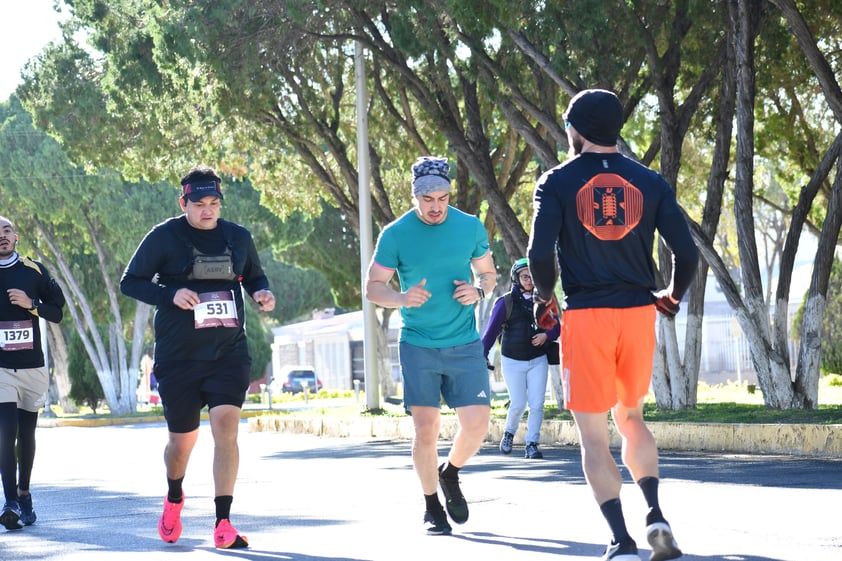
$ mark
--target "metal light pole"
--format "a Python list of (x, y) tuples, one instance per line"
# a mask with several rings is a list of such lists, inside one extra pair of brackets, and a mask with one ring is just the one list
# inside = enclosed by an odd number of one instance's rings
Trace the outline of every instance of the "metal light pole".
[[(355, 74), (357, 95), (356, 100), (359, 204), (361, 280), (364, 285), (367, 274), (367, 270), (373, 254), (373, 234), (371, 220), (370, 175), (368, 144), (367, 93), (362, 43), (355, 41)], [(364, 323), (364, 339), (363, 343), (366, 405), (369, 410), (380, 409), (380, 388), (376, 354), (377, 340), (377, 323), (374, 304), (363, 298), (362, 304)], [(362, 286), (362, 293), (365, 294), (365, 286)]]

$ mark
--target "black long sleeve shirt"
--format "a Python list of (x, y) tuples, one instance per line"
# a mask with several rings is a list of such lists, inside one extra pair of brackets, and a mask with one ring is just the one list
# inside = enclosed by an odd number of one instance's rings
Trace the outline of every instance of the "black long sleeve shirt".
[[(155, 336), (155, 361), (191, 360), (248, 359), (248, 351), (245, 333), (245, 318), (242, 288), (250, 295), (269, 286), (250, 233), (243, 227), (221, 219), (214, 230), (202, 230), (191, 227), (183, 215), (169, 219), (154, 227), (141, 242), (122, 276), (120, 287), (124, 294), (157, 307), (154, 320)], [(234, 327), (195, 328), (194, 311), (181, 309), (172, 303), (179, 288), (187, 288), (200, 294), (229, 291), (233, 293), (239, 326)], [(205, 255), (221, 255), (228, 246), (232, 249), (234, 270), (238, 277), (232, 280), (198, 280), (188, 278), (193, 260), (193, 246)]]
[[(0, 267), (0, 333), (0, 367), (11, 369), (22, 369), (43, 367), (45, 363), (41, 341), (40, 318), (56, 323), (60, 322), (63, 316), (64, 296), (59, 287), (42, 264), (25, 257), (20, 257), (8, 267)], [(5, 291), (12, 288), (23, 290), (32, 300), (39, 302), (37, 309), (30, 311), (10, 303)], [(31, 348), (20, 348), (20, 344), (31, 337)], [(31, 333), (27, 330), (31, 323)]]
[(528, 254), (533, 280), (542, 299), (551, 297), (556, 278), (555, 259), (556, 255), (567, 309), (606, 307), (617, 308), (641, 306), (655, 302), (652, 292), (658, 289), (653, 252), (655, 232), (659, 232), (673, 253), (674, 265), (671, 293), (674, 298), (681, 299), (692, 281), (698, 262), (698, 252), (672, 188), (659, 174), (617, 152), (607, 154), (586, 152), (548, 171), (539, 179), (533, 196), (534, 214)]

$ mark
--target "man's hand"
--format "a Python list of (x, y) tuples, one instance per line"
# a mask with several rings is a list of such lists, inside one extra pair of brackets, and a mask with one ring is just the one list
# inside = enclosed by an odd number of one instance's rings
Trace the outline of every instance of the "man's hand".
[(554, 298), (547, 302), (540, 300), (537, 295), (533, 297), (534, 303), (534, 315), (537, 325), (542, 329), (546, 331), (552, 329), (558, 321), (559, 314), (558, 305), (556, 299)]
[(680, 309), (679, 302), (672, 298), (669, 290), (665, 289), (654, 293), (656, 299), (655, 304), (656, 310), (666, 317), (674, 318)]
[(192, 310), (201, 302), (198, 293), (187, 288), (179, 288), (175, 294), (173, 300), (173, 304), (177, 307), (183, 310)]
[(474, 305), (482, 299), (476, 287), (462, 280), (454, 280), (453, 282), (455, 286), (453, 297), (455, 299), (465, 306)]
[(404, 307), (410, 308), (422, 306), (430, 298), (431, 293), (425, 289), (426, 279), (422, 279), (418, 284), (409, 287), (403, 295), (404, 297)]
[(7, 293), (10, 303), (19, 307), (29, 310), (33, 307), (33, 300), (23, 290), (15, 288), (7, 289)]
[(260, 311), (269, 312), (273, 310), (275, 306), (275, 298), (272, 292), (267, 289), (261, 289), (253, 294), (252, 298), (259, 306)]

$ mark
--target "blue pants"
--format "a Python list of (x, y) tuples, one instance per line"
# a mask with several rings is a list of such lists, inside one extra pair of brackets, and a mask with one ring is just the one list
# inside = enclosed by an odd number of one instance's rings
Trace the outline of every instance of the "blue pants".
[(507, 386), (510, 399), (505, 428), (506, 432), (515, 433), (528, 403), (527, 431), (525, 442), (539, 442), (544, 410), (544, 406), (548, 376), (548, 363), (545, 354), (527, 361), (511, 359), (505, 356), (501, 357), (502, 373)]

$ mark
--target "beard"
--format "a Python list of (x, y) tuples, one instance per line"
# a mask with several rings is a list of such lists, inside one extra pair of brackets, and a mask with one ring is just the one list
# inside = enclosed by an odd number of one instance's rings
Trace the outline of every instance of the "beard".
[(583, 138), (579, 135), (569, 135), (569, 147), (568, 156), (572, 157), (580, 155), (582, 152), (584, 141), (583, 143)]

